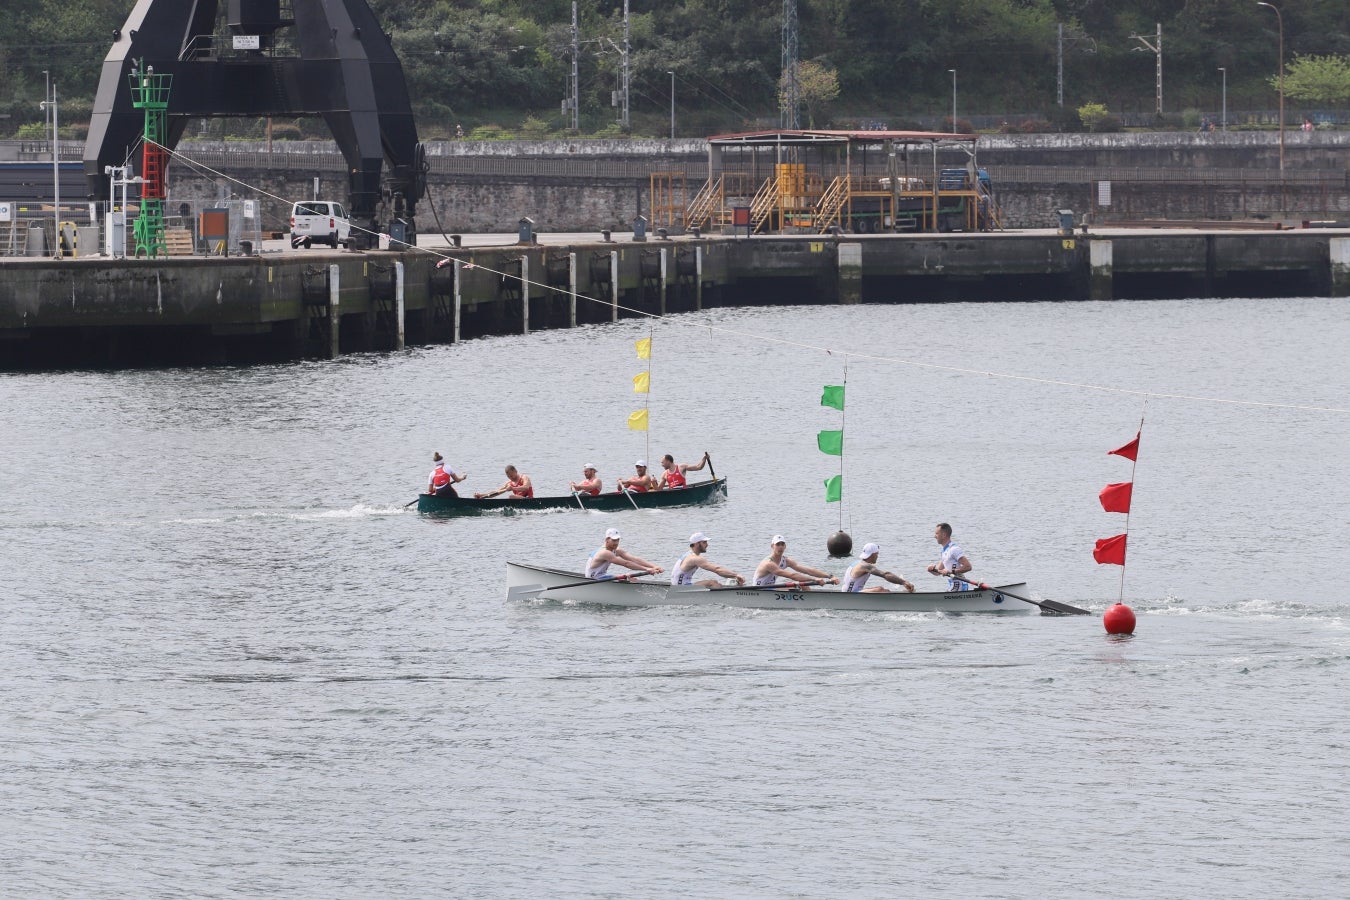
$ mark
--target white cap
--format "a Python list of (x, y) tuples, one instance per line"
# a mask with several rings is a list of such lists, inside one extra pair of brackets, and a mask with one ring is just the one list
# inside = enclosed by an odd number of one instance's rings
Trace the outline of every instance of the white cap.
[(859, 556), (859, 559), (864, 559), (880, 552), (880, 548), (878, 544), (868, 542), (870, 543), (865, 544)]
[(614, 528), (608, 528), (605, 533), (605, 538), (608, 539), (621, 540), (621, 535), (618, 529)]
[(635, 467), (643, 467), (643, 468), (647, 467), (647, 462), (643, 459), (638, 459), (635, 463)]
[(597, 467), (593, 463), (588, 463), (583, 465), (583, 471), (588, 470), (596, 470)]
[(771, 540), (771, 545), (776, 545), (780, 543), (786, 543), (786, 539), (781, 535), (774, 535)]
[(697, 543), (710, 541), (709, 539), (703, 532), (694, 532), (689, 539), (689, 544), (692, 545)]

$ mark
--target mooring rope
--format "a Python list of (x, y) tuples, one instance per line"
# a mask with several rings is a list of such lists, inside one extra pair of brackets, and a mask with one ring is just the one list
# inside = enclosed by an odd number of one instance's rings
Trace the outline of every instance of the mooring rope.
[[(577, 297), (607, 308), (613, 307), (624, 312), (677, 326), (698, 329), (733, 337), (758, 341), (803, 350), (929, 370), (1114, 394), (1149, 399), (1164, 399), (1255, 408), (1350, 414), (1350, 408), (1333, 406), (1274, 402), (1144, 390), (1002, 372), (860, 352), (856, 348), (848, 351), (700, 322), (688, 321), (680, 317), (688, 314), (660, 314), (622, 305), (615, 300), (598, 298), (578, 292)], [(546, 292), (571, 293), (548, 284), (524, 278), (521, 274), (497, 270), (438, 249), (409, 245), (407, 249), (423, 252), (447, 262), (451, 262), (540, 288)], [(261, 195), (285, 204), (296, 202), (243, 181), (161, 145), (168, 154), (193, 168), (226, 180)], [(377, 238), (389, 236), (352, 223), (351, 228)]]

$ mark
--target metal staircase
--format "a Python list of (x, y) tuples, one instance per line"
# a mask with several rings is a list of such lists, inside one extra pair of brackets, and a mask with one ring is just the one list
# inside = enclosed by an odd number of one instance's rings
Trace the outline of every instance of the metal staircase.
[(766, 180), (754, 196), (751, 202), (751, 219), (752, 231), (756, 233), (762, 231), (769, 220), (773, 211), (778, 204), (781, 190), (780, 180), (777, 176)]
[(840, 224), (840, 213), (850, 198), (850, 188), (849, 179), (845, 176), (836, 176), (824, 192), (816, 206), (813, 217), (813, 224), (819, 234), (825, 234), (832, 225)]
[(710, 178), (695, 196), (686, 209), (684, 220), (685, 228), (700, 227), (708, 227), (713, 224), (713, 216), (721, 212), (724, 206), (723, 176), (719, 174), (715, 179)]

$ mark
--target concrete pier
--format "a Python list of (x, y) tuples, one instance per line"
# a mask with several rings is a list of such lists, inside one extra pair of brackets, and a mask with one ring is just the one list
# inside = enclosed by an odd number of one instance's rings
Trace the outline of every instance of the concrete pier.
[[(0, 259), (0, 369), (252, 362), (347, 353), (614, 321), (644, 312), (672, 314), (728, 305), (1191, 297), (1200, 296), (1350, 296), (1350, 231), (1309, 229), (1277, 231), (1114, 230), (1064, 236), (1048, 229), (1039, 232), (892, 236), (676, 237), (660, 247), (582, 235), (546, 236), (543, 243), (520, 244), (498, 237), (496, 245), (422, 251), (330, 251), (270, 252), (250, 257), (141, 259)], [(438, 270), (434, 263), (452, 253), (454, 262)]]
[(1330, 295), (1336, 297), (1345, 297), (1350, 296), (1350, 237), (1334, 237), (1329, 240), (1329, 259)]
[(1089, 297), (1093, 300), (1108, 300), (1113, 298), (1113, 243), (1109, 240), (1093, 240), (1088, 243), (1089, 249)]
[(845, 305), (862, 303), (863, 262), (862, 245), (858, 243), (841, 243), (837, 245), (838, 303)]

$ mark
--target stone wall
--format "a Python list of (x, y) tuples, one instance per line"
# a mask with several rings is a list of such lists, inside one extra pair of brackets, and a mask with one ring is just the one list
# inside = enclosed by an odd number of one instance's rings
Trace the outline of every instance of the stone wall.
[(1043, 228), (1058, 225), (1058, 209), (1073, 210), (1078, 221), (1086, 212), (1094, 222), (1151, 220), (1266, 220), (1300, 221), (1309, 220), (1350, 222), (1350, 193), (1343, 181), (1340, 190), (1330, 190), (1324, 185), (1289, 184), (1282, 190), (1278, 184), (1220, 186), (1158, 182), (1113, 182), (1111, 186), (1110, 206), (1098, 206), (1097, 183), (1007, 184), (997, 186), (1004, 228)]
[[(1283, 189), (1271, 178), (1279, 159), (1278, 135), (1267, 131), (1196, 134), (1057, 135), (1001, 135), (980, 137), (978, 159), (994, 173), (1005, 227), (1049, 227), (1057, 222), (1056, 210), (1091, 211), (1096, 219), (1242, 219), (1247, 218), (1350, 219), (1350, 132), (1290, 132), (1286, 133), (1285, 158), (1289, 178)], [(651, 216), (649, 182), (644, 176), (584, 177), (444, 173), (432, 170), (428, 199), (418, 207), (418, 229), (423, 232), (515, 232), (519, 218), (529, 216), (539, 231), (627, 230), (636, 215)], [(261, 198), (264, 230), (285, 230), (290, 200), (312, 197), (314, 176), (319, 178), (321, 197), (343, 199), (348, 194), (341, 167), (328, 164), (336, 150), (330, 142), (275, 143), (272, 166), (249, 165), (224, 169), (242, 185), (218, 176), (197, 174), (181, 163), (170, 167), (171, 201), (205, 201), (258, 188), (274, 196)], [(675, 161), (706, 161), (706, 142), (694, 140), (660, 141), (512, 142), (437, 142), (428, 146), (432, 157), (555, 159), (566, 156), (616, 160), (645, 159), (655, 171)], [(1080, 181), (1017, 181), (1000, 178), (1000, 167), (1051, 167), (1079, 170)], [(1109, 208), (1096, 207), (1096, 181), (1110, 178), (1113, 202)], [(267, 149), (260, 145), (228, 145), (242, 160)], [(188, 156), (199, 150), (219, 150), (226, 145), (186, 144), (179, 149)], [(1171, 170), (1166, 181), (1155, 177), (1162, 167)], [(1252, 171), (1252, 182), (1243, 183), (1244, 171)], [(1215, 168), (1230, 174), (1215, 179)]]

